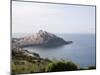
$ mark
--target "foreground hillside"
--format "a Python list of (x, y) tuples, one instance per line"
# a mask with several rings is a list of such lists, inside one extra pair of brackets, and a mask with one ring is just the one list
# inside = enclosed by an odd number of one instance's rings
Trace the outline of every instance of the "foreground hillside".
[[(20, 49), (22, 48), (17, 48), (17, 50), (12, 50), (12, 74), (18, 74), (29, 73), (44, 72), (48, 72), (53, 71), (51, 72), (56, 71), (64, 71), (63, 67), (65, 66), (61, 67), (63, 68), (59, 67), (59, 70), (55, 69), (56, 70), (52, 70), (51, 67), (52, 64), (50, 64), (57, 61), (52, 61), (48, 59), (41, 58), (39, 55), (40, 54), (34, 53), (30, 53), (26, 50)], [(70, 68), (66, 66), (65, 69), (66, 70), (77, 70), (78, 68), (74, 63), (70, 62), (69, 63), (69, 64), (73, 64), (69, 66), (73, 68), (70, 69)], [(63, 60), (64, 63), (63, 64), (66, 62), (64, 61)], [(47, 67), (48, 66), (50, 67)]]
[(95, 66), (91, 66), (88, 68), (84, 68), (86, 69), (82, 68), (79, 68), (79, 66), (70, 61), (62, 60), (57, 61), (59, 60), (51, 60), (46, 58), (42, 58), (38, 55), (40, 54), (35, 53), (31, 53), (26, 50), (25, 50), (21, 48), (14, 48), (12, 51), (12, 57), (11, 68), (12, 72), (11, 70), (12, 74), (16, 75), (14, 74), (23, 74), (27, 73), (25, 74), (31, 73), (35, 73), (50, 72), (63, 71), (67, 71), (82, 70), (91, 69), (95, 69)]

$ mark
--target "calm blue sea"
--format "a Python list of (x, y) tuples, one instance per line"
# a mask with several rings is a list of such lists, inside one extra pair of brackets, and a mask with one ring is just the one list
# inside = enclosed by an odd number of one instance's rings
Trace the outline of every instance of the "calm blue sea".
[[(95, 43), (96, 40), (95, 39), (95, 34), (55, 34), (58, 36), (62, 38), (67, 41), (73, 41), (73, 43), (68, 45), (66, 45), (56, 48), (42, 48), (34, 47), (30, 47), (24, 48), (32, 52), (34, 52), (39, 53), (41, 57), (45, 58), (54, 59), (60, 60), (61, 59), (70, 60), (72, 61), (81, 67), (85, 67), (93, 65), (95, 65), (95, 55), (96, 57), (95, 53), (96, 55), (95, 51), (96, 53), (95, 46), (96, 48)], [(23, 34), (14, 34), (11, 36), (15, 37), (19, 37), (18, 38), (23, 36), (27, 36)]]

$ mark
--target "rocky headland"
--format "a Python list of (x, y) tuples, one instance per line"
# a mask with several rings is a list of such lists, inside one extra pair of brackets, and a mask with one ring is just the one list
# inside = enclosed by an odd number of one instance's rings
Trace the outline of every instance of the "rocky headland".
[(24, 47), (31, 46), (35, 46), (48, 47), (55, 47), (62, 46), (63, 45), (72, 43), (72, 41), (66, 41), (63, 39), (51, 33), (41, 30), (37, 33), (29, 36), (28, 36), (21, 38), (12, 38), (13, 47), (17, 45), (17, 46)]

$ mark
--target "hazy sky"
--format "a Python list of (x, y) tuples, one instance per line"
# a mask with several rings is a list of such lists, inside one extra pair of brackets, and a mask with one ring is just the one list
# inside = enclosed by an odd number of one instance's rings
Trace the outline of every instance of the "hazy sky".
[(13, 1), (12, 4), (12, 32), (15, 33), (33, 33), (37, 32), (42, 29), (43, 30), (54, 33), (95, 33), (95, 6), (86, 6), (70, 5), (53, 4), (39, 3), (23, 2), (17, 2)]

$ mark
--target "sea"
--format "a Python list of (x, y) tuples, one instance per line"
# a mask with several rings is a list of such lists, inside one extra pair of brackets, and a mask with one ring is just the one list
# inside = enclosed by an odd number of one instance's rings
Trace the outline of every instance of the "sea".
[[(25, 49), (31, 52), (33, 52), (38, 53), (41, 57), (46, 58), (53, 60), (67, 60), (71, 61), (75, 63), (80, 67), (86, 67), (94, 65), (96, 65), (96, 41), (95, 34), (56, 34), (57, 36), (62, 38), (66, 41), (73, 41), (73, 43), (65, 45), (58, 47), (48, 48), (32, 47), (25, 47)], [(20, 33), (15, 33), (11, 35), (13, 36), (11, 37), (19, 38), (24, 36), (28, 36), (30, 34), (23, 34), (25, 33), (19, 34)]]

